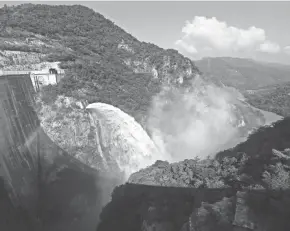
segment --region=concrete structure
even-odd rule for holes
[[[52,85],[57,84],[64,76],[64,71],[62,70],[60,70],[52,69],[55,70],[52,74],[50,70],[34,71],[33,70],[30,74],[31,80],[35,90],[38,91],[43,86],[51,84]]]
[[[48,68],[40,71],[4,71],[0,70],[0,76],[19,75],[30,75],[31,80],[35,91],[39,91],[41,88],[43,86],[51,84],[52,85],[57,84],[64,76],[64,70],[53,68]]]

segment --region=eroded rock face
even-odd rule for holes
[[[83,163],[101,171],[106,169],[106,163],[103,159],[103,155],[100,142],[97,135],[97,127],[94,126],[90,119],[89,115],[85,110],[85,105],[75,99],[67,97],[59,96],[55,102],[51,105],[44,104],[38,97],[37,101],[39,110],[38,109],[38,114],[41,121],[41,124],[45,131],[52,140],[70,155],[82,161]]]
[[[153,78],[159,79],[163,82],[169,84],[181,84],[187,80],[193,79],[199,72],[192,62],[187,58],[182,57],[179,53],[173,51],[172,55],[170,56],[164,51],[160,51],[155,54],[153,52],[152,57],[143,58],[134,57],[124,60],[124,62],[128,67],[132,68],[135,73],[152,73]],[[156,64],[155,56],[160,55],[162,58],[159,57],[158,64]]]
[[[160,153],[148,135],[143,129],[135,120],[135,119],[119,109],[110,105],[102,103],[96,103],[88,105],[72,98],[59,96],[55,102],[51,105],[44,104],[40,101],[38,114],[40,118],[43,127],[52,140],[71,155],[88,165],[103,172],[109,172],[116,175],[124,174],[126,179],[131,174],[154,163],[158,159],[162,159]],[[125,181],[120,179],[123,183]]]

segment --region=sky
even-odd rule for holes
[[[290,2],[249,2],[245,1],[241,2],[236,1],[232,2],[216,2],[205,1],[199,2],[195,1],[189,2],[172,2],[162,1],[158,2],[150,1],[131,1],[123,2],[119,1],[91,2],[71,1],[67,2],[53,1],[48,2],[44,1],[36,1],[32,3],[51,4],[79,4],[87,6],[102,14],[107,18],[111,20],[141,41],[150,42],[166,49],[171,48],[176,49],[181,53],[194,60],[209,56],[213,57],[226,56],[256,59],[262,61],[290,64],[290,31],[289,27],[290,19]],[[0,2],[0,8],[5,4],[10,5],[16,5],[24,2]]]

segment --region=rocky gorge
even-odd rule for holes
[[[56,85],[44,86],[40,92],[34,92],[29,75],[0,75],[0,143],[0,171],[1,175],[0,196],[1,202],[0,211],[8,211],[0,220],[5,230],[66,231],[121,230],[168,231],[203,230],[273,230],[273,226],[279,231],[290,230],[286,219],[288,198],[287,185],[289,152],[285,149],[290,146],[286,141],[289,136],[286,130],[289,120],[285,119],[260,131],[258,127],[280,120],[280,116],[273,114],[270,123],[264,112],[248,104],[237,89],[217,85],[205,79],[193,62],[171,48],[166,50],[149,43],[141,42],[100,14],[83,6],[56,6],[24,4],[7,9],[11,16],[1,37],[0,70],[20,70],[41,69],[49,64],[57,64],[65,73],[65,78]],[[246,168],[254,161],[245,157],[260,154],[260,150],[267,154],[268,160],[257,159],[260,171],[255,174]],[[266,134],[278,133],[282,137],[279,142]],[[267,139],[273,140],[268,146],[263,143]],[[254,140],[263,133],[264,140]],[[266,180],[257,181],[264,173]],[[264,213],[256,209],[262,206]],[[271,160],[272,155],[280,161]]]

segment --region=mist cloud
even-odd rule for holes
[[[152,139],[161,151],[168,161],[178,161],[186,159],[190,159],[196,157],[204,158],[215,153],[220,150],[238,133],[238,128],[232,124],[237,120],[231,106],[232,98],[230,93],[214,85],[204,84],[202,80],[198,78],[192,84],[192,89],[186,91],[167,86],[154,98],[149,116],[148,125]]]

